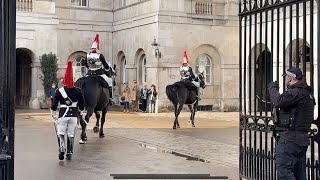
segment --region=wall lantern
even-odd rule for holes
[[[156,42],[156,38],[154,38],[154,40],[152,44],[151,45],[155,50],[155,57],[157,58],[161,58],[161,52],[160,52],[158,47],[161,45]]]

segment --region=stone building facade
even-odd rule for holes
[[[156,85],[159,94],[158,103],[158,111],[164,110],[171,104],[168,100],[165,93],[165,86],[180,80],[179,69],[182,59],[183,50],[187,51],[190,63],[195,72],[205,71],[207,86],[204,90],[200,105],[212,105],[214,110],[225,111],[238,110],[239,87],[238,78],[239,73],[238,66],[239,53],[238,16],[238,1],[228,0],[128,0],[17,0],[17,73],[17,90],[16,101],[18,105],[26,105],[36,108],[40,107],[39,101],[44,97],[42,84],[39,78],[41,74],[40,65],[40,58],[42,54],[51,52],[56,54],[58,58],[58,76],[62,76],[68,60],[73,60],[77,78],[85,72],[80,62],[89,50],[96,33],[100,35],[100,50],[105,56],[107,60],[117,65],[117,75],[116,79],[117,85],[114,90],[115,94],[120,96],[123,82],[128,82],[131,86],[132,80],[137,80],[140,86],[146,82],[149,88],[152,84]]]

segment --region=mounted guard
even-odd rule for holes
[[[69,61],[67,67],[64,78],[63,82],[64,86],[58,89],[55,94],[51,108],[52,117],[53,117],[57,135],[59,148],[59,159],[62,160],[64,159],[65,149],[65,134],[67,134],[67,150],[66,159],[71,160],[72,158],[74,142],[74,135],[75,137],[78,122],[78,118],[79,110],[82,111],[84,110],[84,101],[81,90],[78,88],[74,87],[73,73],[72,66],[72,61]],[[56,117],[56,113],[57,109],[59,102],[60,104],[60,108],[58,117]]]
[[[113,98],[113,87],[115,84],[114,78],[115,74],[115,67],[116,66],[112,67],[111,63],[106,61],[104,56],[100,52],[99,36],[97,33],[93,43],[91,47],[90,53],[88,53],[86,58],[85,65],[87,67],[88,71],[87,75],[90,76],[97,76],[101,77],[101,85],[105,88],[109,88],[110,96],[110,104],[114,103]]]
[[[199,93],[200,83],[197,79],[193,72],[192,68],[189,64],[188,57],[186,51],[184,51],[183,56],[182,65],[180,66],[180,70],[181,80],[187,80],[192,82],[192,84],[196,87],[190,87],[189,86],[190,90],[194,90],[196,93],[200,101],[200,98]]]

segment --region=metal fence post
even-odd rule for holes
[[[14,180],[14,128],[15,120],[14,103],[16,75],[16,8],[16,0],[0,0],[0,180]]]

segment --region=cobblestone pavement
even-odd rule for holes
[[[173,113],[160,113],[156,114],[142,113],[132,113],[108,112],[105,129],[106,137],[128,140],[148,149],[162,153],[171,153],[180,156],[184,156],[190,159],[194,159],[223,167],[232,172],[230,176],[234,178],[238,175],[239,148],[236,142],[238,141],[238,131],[228,135],[228,138],[221,141],[210,138],[200,138],[190,133],[196,130],[200,132],[204,130],[216,131],[220,129],[232,128],[237,131],[238,123],[238,113],[204,112],[196,112],[196,128],[193,128],[185,122],[189,119],[190,113],[183,111],[179,117],[181,128],[182,129],[172,130],[173,120]],[[50,116],[47,110],[34,111],[32,110],[18,110],[17,113],[19,117],[27,117],[32,118],[36,121],[47,122],[51,122]],[[93,140],[97,138],[97,134],[89,134],[88,139],[88,144],[93,143],[97,142]],[[91,130],[95,123],[95,119],[91,118],[88,129]],[[189,131],[188,135],[184,135],[183,131]],[[159,130],[159,128],[163,128],[163,130]],[[212,136],[212,132],[208,135]]]
[[[157,148],[159,151],[163,151],[177,153],[190,156],[206,162],[210,162],[236,168],[238,167],[238,161],[239,157],[238,153],[239,147],[234,145],[230,145],[226,143],[212,141],[200,139],[188,136],[178,135],[179,134],[170,133],[155,131],[147,129],[122,129],[119,128],[115,129],[108,129],[108,135],[114,137],[119,137],[127,139],[144,144],[144,145]]]

